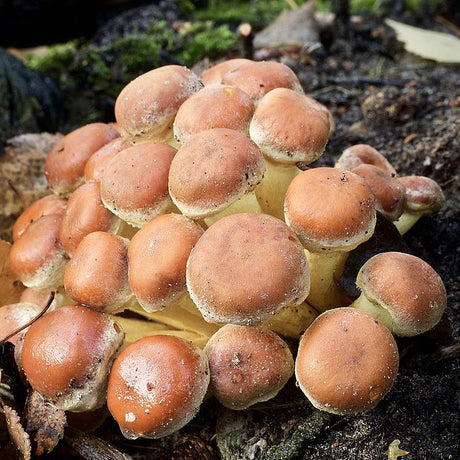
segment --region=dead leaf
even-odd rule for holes
[[[35,440],[37,444],[36,453],[39,456],[45,453],[50,453],[64,436],[64,429],[67,424],[65,412],[45,402],[41,396],[36,391],[30,391],[26,406],[26,428],[28,432],[36,431]]]
[[[31,448],[30,439],[28,433],[24,429],[20,422],[20,418],[18,414],[15,409],[6,404],[5,405],[2,400],[2,406],[11,440],[20,452],[24,460],[31,460]]]
[[[13,272],[9,263],[9,252],[12,244],[0,239],[0,306],[17,303],[22,292],[25,288],[20,281],[17,275]]]
[[[419,28],[395,21],[391,19],[386,19],[385,23],[395,31],[398,40],[403,42],[407,51],[424,58],[433,60],[438,62],[449,63],[460,63],[460,39],[450,34],[433,31]]]

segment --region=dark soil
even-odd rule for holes
[[[388,158],[400,175],[427,175],[441,184],[446,197],[446,205],[437,215],[422,218],[404,237],[408,250],[431,264],[443,278],[448,294],[448,305],[445,317],[436,329],[416,338],[398,339],[401,361],[399,374],[393,388],[377,408],[358,416],[341,417],[315,412],[292,380],[275,399],[244,411],[234,412],[224,410],[212,399],[205,403],[196,419],[177,434],[158,441],[141,440],[133,442],[124,439],[113,421],[109,420],[94,434],[134,458],[181,459],[358,459],[367,460],[385,458],[390,443],[400,439],[400,448],[408,452],[406,459],[456,459],[460,456],[459,401],[459,252],[458,237],[460,233],[459,203],[460,127],[460,66],[441,64],[420,59],[405,52],[390,30],[376,19],[354,26],[353,48],[338,43],[326,44],[326,54],[321,57],[303,59],[290,55],[279,56],[294,68],[307,92],[322,102],[332,111],[336,124],[336,132],[316,166],[332,164],[345,147],[359,142],[372,145]],[[63,441],[48,458],[62,458],[72,454]]]

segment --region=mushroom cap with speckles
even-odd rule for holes
[[[367,261],[360,270],[357,277],[357,284],[365,295],[370,301],[383,307],[391,316],[393,333],[399,336],[413,336],[424,332],[432,328],[439,322],[446,307],[447,300],[445,287],[439,275],[428,263],[417,257],[409,254],[397,252],[384,252],[376,255]]]
[[[137,227],[141,227],[158,215],[166,213],[172,205],[168,190],[168,176],[171,163],[177,150],[166,143],[146,142],[123,150],[116,155],[107,165],[101,178],[101,200],[107,208],[126,222]]]
[[[140,305],[149,312],[160,310],[172,304],[174,300],[186,292],[186,264],[191,250],[203,233],[203,229],[193,221],[185,216],[177,214],[166,214],[157,217],[148,223],[134,235],[128,247],[129,275],[130,286]]]
[[[254,61],[244,58],[236,58],[232,59],[229,59],[214,65],[202,72],[200,76],[201,80],[205,86],[213,84],[220,84],[224,75],[228,72],[237,68],[243,64],[246,64]]]
[[[249,127],[250,136],[268,158],[276,162],[293,165],[297,162],[311,163],[320,157],[324,151],[332,129],[330,115],[319,102],[308,96],[287,88],[276,88],[266,94],[260,101],[255,111]]]
[[[438,183],[429,177],[412,175],[413,176],[403,176],[398,178],[401,184],[405,187],[407,200],[407,208],[409,212],[425,214],[430,214],[439,211],[445,203],[445,197],[441,188]]]
[[[175,140],[181,144],[186,142],[194,135],[202,131],[214,128],[225,128],[234,129],[247,134],[249,129],[249,123],[253,114],[254,108],[253,100],[243,91],[237,87],[225,85],[216,84],[205,87],[191,96],[182,104],[177,113],[174,122],[173,128]]]
[[[260,324],[278,311],[287,306],[300,304],[307,297],[310,287],[309,268],[304,251],[297,237],[285,223],[274,217],[260,213],[240,213],[223,217],[207,229],[192,250],[187,265],[187,286],[192,299],[208,322],[254,325]]]
[[[261,181],[265,170],[265,165],[262,153],[255,143],[241,132],[232,129],[222,128],[215,128],[198,133],[180,148],[172,161],[169,173],[169,192],[174,203],[184,215],[193,218],[202,218],[216,214],[224,209],[250,191]]]
[[[292,375],[294,370],[294,360],[287,344],[275,333],[269,330],[250,326],[227,324],[220,329],[210,338],[205,347],[205,352],[208,357],[211,376],[210,390],[222,405],[230,409],[241,410],[259,402],[266,401],[276,396]]]
[[[305,248],[312,252],[331,251],[350,251],[371,237],[376,223],[376,214],[373,194],[364,180],[353,172],[326,167],[308,169],[300,173],[292,180],[287,190],[285,198],[285,217],[288,224],[298,236]]]
[[[79,412],[96,409],[104,404],[109,366],[124,339],[124,334],[119,325],[107,315],[79,305],[61,307],[41,317],[31,325],[24,338],[22,354],[22,363],[25,375],[32,387],[47,401],[61,409]]]
[[[127,346],[115,360],[110,374],[107,395],[107,402],[109,410],[119,425],[123,435],[131,440],[140,437],[151,438],[161,438],[178,430],[190,421],[197,413],[206,393],[209,383],[209,368],[205,353],[190,342],[177,337],[164,335],[156,335],[143,338]]]
[[[295,364],[295,374],[300,387],[310,401],[317,409],[341,415],[357,413],[374,407],[389,391],[396,377],[399,361],[397,344],[388,328],[369,314],[353,308],[344,307],[330,310],[320,315],[312,324],[301,338]]]
[[[186,67],[177,65],[167,65],[152,70],[141,75],[126,85],[117,97],[115,105],[115,116],[122,135],[133,142],[149,140],[159,142],[165,142],[172,134],[173,121],[177,111],[184,101],[203,86],[197,75]]]

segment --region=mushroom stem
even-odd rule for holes
[[[420,218],[423,215],[419,213],[411,213],[406,210],[400,217],[399,219],[393,222],[396,227],[401,235],[403,235],[409,231],[416,223]]]
[[[352,307],[368,313],[374,317],[382,322],[390,331],[394,332],[393,325],[393,321],[391,316],[387,310],[381,306],[371,301],[363,294],[362,294],[348,307]]]
[[[262,182],[255,188],[255,193],[261,207],[264,212],[280,219],[284,221],[284,200],[287,188],[291,181],[300,171],[294,164],[288,164],[278,163],[271,160],[266,156],[264,157],[266,168]]]
[[[348,252],[343,252],[329,251],[318,253],[305,250],[310,270],[310,292],[306,301],[319,311],[322,312],[328,309],[348,305],[349,301],[345,293],[340,287],[338,281],[343,272],[346,261],[348,257]]]

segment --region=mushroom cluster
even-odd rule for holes
[[[300,388],[316,408],[338,414],[356,413],[374,407],[389,391],[396,377],[399,359],[394,335],[409,336],[423,333],[438,324],[446,305],[446,291],[438,274],[425,262],[409,254],[389,252],[376,255],[362,267],[356,281],[363,295],[351,300],[338,284],[349,252],[373,236],[377,211],[387,215],[404,234],[420,215],[438,211],[445,200],[438,185],[427,177],[400,177],[386,159],[370,145],[354,145],[343,152],[334,167],[314,167],[334,132],[334,118],[325,106],[306,94],[293,70],[280,63],[237,59],[213,66],[199,77],[187,68],[172,64],[149,71],[129,83],[120,93],[115,106],[116,123],[91,123],[69,133],[49,152],[44,174],[53,193],[29,206],[16,221],[9,263],[29,292],[21,303],[1,308],[2,334],[7,335],[6,325],[28,322],[50,290],[58,293],[51,309],[14,339],[18,349],[17,361],[31,387],[47,401],[68,412],[92,411],[106,404],[126,438],[161,438],[181,428],[195,416],[206,395],[212,395],[224,406],[237,411],[274,397],[294,374]]]

